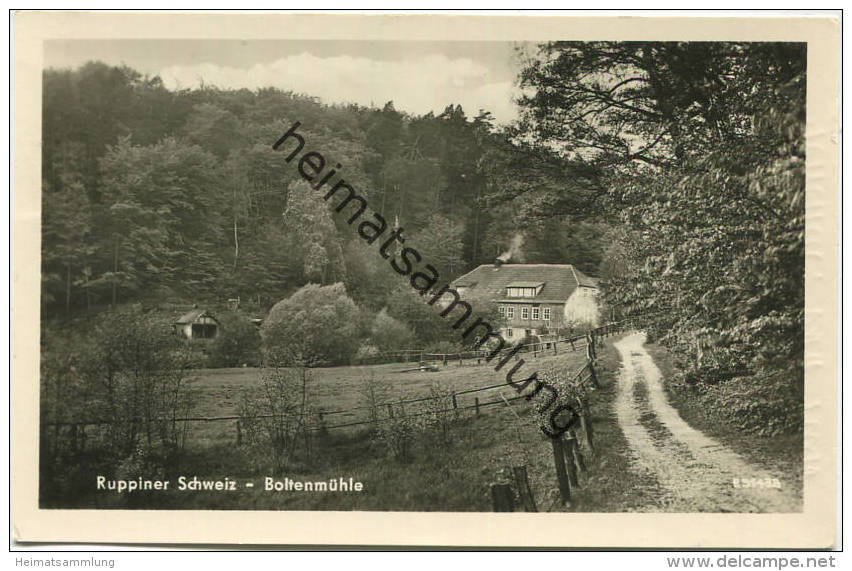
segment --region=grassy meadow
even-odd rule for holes
[[[284,473],[273,473],[264,451],[248,446],[236,446],[236,421],[192,422],[179,475],[204,479],[235,479],[242,484],[234,492],[180,491],[138,492],[122,496],[102,492],[75,499],[75,507],[169,509],[353,510],[412,511],[491,511],[489,484],[506,479],[506,467],[526,464],[533,493],[539,511],[579,510],[596,512],[602,500],[614,510],[622,508],[610,496],[627,497],[631,482],[624,477],[622,462],[610,460],[608,449],[612,428],[604,405],[619,361],[609,339],[598,349],[601,390],[591,393],[592,422],[597,435],[598,454],[594,458],[585,451],[589,472],[580,475],[582,488],[575,489],[570,506],[560,502],[550,442],[531,421],[530,406],[524,399],[481,408],[480,417],[471,409],[461,410],[452,423],[447,442],[431,429],[414,435],[410,460],[401,462],[389,456],[385,447],[373,437],[368,424],[312,434],[310,457],[297,456]],[[408,364],[342,367],[313,370],[309,386],[309,401],[329,411],[360,407],[359,388],[364,379],[372,375],[392,384],[395,399],[409,399],[427,395],[432,382],[448,383],[457,391],[502,383],[506,376],[495,373],[492,367],[466,364],[451,363],[436,372],[401,372]],[[192,383],[196,393],[195,416],[234,416],[241,388],[260,382],[259,369],[198,370]],[[264,492],[264,477],[308,480],[352,477],[364,484],[363,493]],[[527,359],[526,374],[551,368],[579,369],[585,362],[585,351],[564,352]],[[511,387],[504,387],[457,397],[459,408],[473,404],[476,395],[482,403],[516,396]],[[328,426],[365,419],[366,410],[328,416]],[[249,481],[254,483],[252,490],[242,485]],[[606,471],[597,470],[602,458]]]
[[[318,410],[323,410],[326,426],[332,426],[368,420],[366,410],[350,410],[365,406],[360,392],[365,381],[371,377],[390,386],[390,400],[394,402],[428,396],[431,384],[440,383],[456,392],[505,383],[505,375],[515,362],[506,365],[499,373],[494,371],[494,365],[477,365],[475,360],[466,360],[461,363],[451,361],[445,366],[435,361],[440,370],[433,372],[418,371],[402,372],[417,366],[417,363],[395,363],[391,364],[318,368],[310,370],[307,390],[309,404]],[[237,415],[237,405],[242,389],[260,384],[261,368],[232,368],[228,369],[203,369],[192,372],[190,383],[194,394],[193,417],[212,417],[233,416]],[[526,363],[518,373],[523,379],[535,371],[556,368],[579,370],[585,362],[585,351],[579,348],[575,351],[566,351],[560,346],[558,354],[522,355]],[[193,422],[189,428],[188,441],[193,445],[225,444],[236,439],[236,425],[234,420],[225,421]],[[483,403],[500,399],[501,391],[508,399],[515,395],[511,387],[503,386],[498,388],[457,396],[458,407],[473,406],[475,396]],[[360,426],[333,430],[357,432]]]

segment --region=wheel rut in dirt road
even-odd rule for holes
[[[763,467],[751,464],[727,447],[688,425],[668,402],[663,389],[661,373],[644,346],[645,333],[635,333],[613,344],[623,360],[617,379],[617,387],[614,407],[617,420],[628,442],[634,468],[653,475],[664,491],[656,506],[647,506],[653,511],[690,512],[797,512],[802,510],[802,501],[791,490],[783,477]]]

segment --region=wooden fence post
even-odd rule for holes
[[[240,420],[237,420],[236,425],[236,430],[237,434],[236,439],[236,446],[239,447],[242,445],[242,435],[241,424]]]
[[[600,388],[597,378],[593,363],[591,362],[589,363],[590,379],[593,387],[596,389]]]
[[[320,411],[317,416],[318,416],[318,421],[320,434],[324,436],[328,434],[328,430],[326,424],[325,425],[324,414]]]
[[[387,403],[387,407],[389,418],[393,419],[394,417],[394,413],[392,404],[389,403],[388,405]]]
[[[518,490],[518,494],[525,511],[530,512],[537,512],[537,508],[528,479],[527,467],[525,466],[517,466],[513,467],[512,471],[516,488]]]
[[[566,471],[566,465],[564,455],[563,444],[561,438],[550,438],[553,450],[554,462],[560,494],[562,501],[566,502],[570,501],[570,485]]]
[[[574,450],[576,443],[572,440],[567,440],[561,439],[564,452],[565,462],[568,478],[571,486],[575,488],[579,488],[579,481],[577,475],[577,470],[575,464]]]
[[[312,437],[311,432],[306,425],[303,430],[304,434],[306,462],[309,466],[311,462]]]
[[[475,397],[475,415],[478,417],[480,414],[480,405],[479,398],[477,397]]]
[[[594,450],[592,430],[590,419],[588,417],[588,407],[582,399],[578,398],[577,399],[580,409],[579,414],[581,427],[584,437],[585,444],[591,456],[594,455]]]
[[[579,441],[576,432],[574,428],[571,428],[568,433],[569,435],[569,442],[573,444],[574,450],[574,458],[576,462],[577,466],[581,472],[586,472],[587,468],[579,445]]]
[[[493,510],[495,512],[514,512],[514,503],[511,485],[504,483],[492,483],[490,487]]]
[[[452,395],[452,402],[453,408],[454,410],[458,408],[456,395],[454,392]]]

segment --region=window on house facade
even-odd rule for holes
[[[509,297],[534,298],[540,293],[544,285],[545,284],[532,284],[528,285],[520,283],[513,285],[506,286],[506,295]]]
[[[540,309],[537,307],[533,307],[532,310],[532,319],[535,320],[539,320],[540,318]]]
[[[513,330],[511,329],[507,329],[506,332],[506,336],[507,338],[511,338],[513,335]]]
[[[524,319],[529,319],[529,308],[527,307],[522,307],[521,310],[521,318]]]
[[[514,318],[514,307],[510,306],[506,307],[506,316],[509,320]]]
[[[505,317],[506,313],[506,307],[501,305],[499,306],[498,307],[498,312],[500,316],[501,317]]]
[[[551,319],[551,309],[547,307],[546,307],[544,308],[543,309],[543,320],[548,321]]]

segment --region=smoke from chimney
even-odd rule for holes
[[[523,262],[523,256],[522,247],[524,243],[524,238],[522,234],[516,233],[510,242],[509,249],[498,256],[496,260],[500,263],[505,263],[511,260],[518,262]]]

